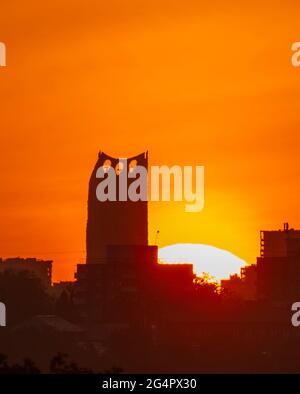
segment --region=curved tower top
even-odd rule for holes
[[[118,201],[118,192],[117,193],[117,201],[108,201],[100,202],[97,198],[96,191],[101,179],[96,177],[97,170],[101,167],[118,169],[119,159],[125,160],[122,158],[115,158],[105,153],[100,151],[98,157],[96,164],[92,172],[89,183],[88,202],[88,213],[86,238],[87,258],[87,263],[97,264],[106,262],[106,252],[107,246],[118,245],[142,245],[146,246],[148,243],[148,234],[147,201]],[[127,175],[132,165],[137,165],[145,167],[148,171],[148,152],[145,152],[127,159]],[[118,191],[118,181],[119,179],[118,171],[116,171],[116,182]],[[135,179],[127,179],[128,185]]]

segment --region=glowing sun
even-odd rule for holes
[[[228,278],[231,274],[240,273],[240,268],[248,264],[245,261],[229,252],[212,246],[201,244],[175,244],[169,246],[163,247],[159,249],[159,257],[161,262],[166,263],[193,263],[194,267],[194,272],[199,275],[200,275],[204,272],[218,280]]]

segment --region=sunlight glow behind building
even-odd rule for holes
[[[219,281],[220,280],[228,277],[233,274],[239,274],[241,267],[246,265],[247,263],[243,260],[229,252],[209,245],[199,244],[176,244],[164,247],[159,249],[159,257],[161,261],[168,264],[175,263],[173,264],[182,263],[194,263],[194,272],[201,276],[203,272],[207,273]]]

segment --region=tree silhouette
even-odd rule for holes
[[[205,272],[201,277],[197,276],[194,280],[195,289],[199,297],[200,297],[204,300],[216,300],[220,298],[220,288],[217,282],[215,279]]]
[[[64,353],[57,353],[52,359],[50,362],[50,366],[49,369],[50,373],[55,374],[91,374],[96,373],[91,369],[80,367],[74,362],[69,362],[68,359],[68,355]],[[123,369],[116,367],[113,366],[110,370],[106,370],[103,372],[99,372],[97,373],[114,374],[118,374],[122,373]]]
[[[36,367],[35,363],[30,359],[26,358],[23,360],[23,364],[15,364],[9,365],[7,361],[7,356],[2,354],[0,354],[0,374],[39,374],[40,370]]]

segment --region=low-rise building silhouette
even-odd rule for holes
[[[10,270],[17,273],[17,272],[26,271],[30,273],[40,279],[42,284],[46,288],[50,288],[52,281],[52,266],[53,260],[41,260],[34,258],[25,258],[15,257],[11,258],[4,259],[0,258],[0,273]]]
[[[284,230],[270,231],[261,231],[261,248],[260,257],[257,258],[257,274],[258,298],[264,300],[283,302],[288,302],[297,300],[300,296],[300,230],[289,228],[288,223],[284,223]]]
[[[227,295],[235,296],[244,300],[248,301],[252,301],[257,299],[257,266],[254,264],[242,267],[240,271],[240,275],[235,274],[231,275],[229,279],[225,279],[221,280],[221,287],[229,294]]]

